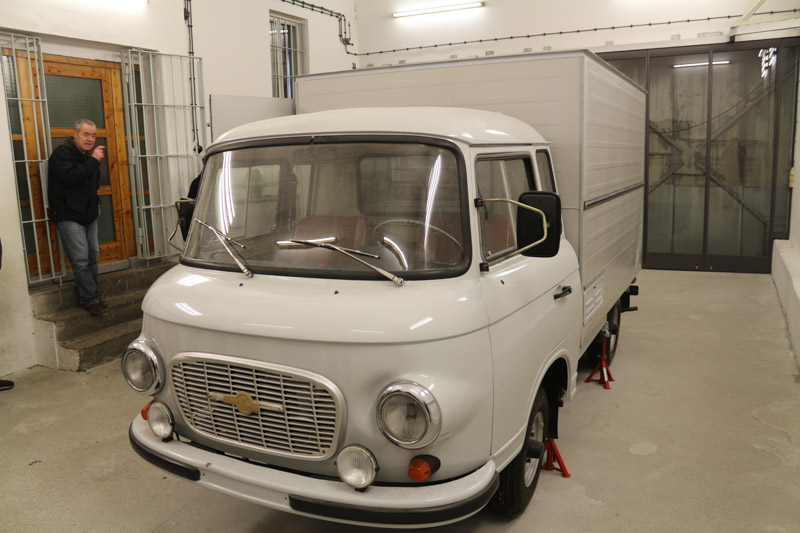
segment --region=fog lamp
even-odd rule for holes
[[[156,353],[144,340],[139,339],[132,342],[124,351],[121,362],[122,372],[128,384],[138,392],[149,395],[158,392],[163,381],[160,361]]]
[[[386,387],[379,396],[377,417],[379,427],[386,437],[399,446],[409,449],[419,449],[432,443],[439,434],[441,427],[441,413],[438,403],[429,390],[416,383],[408,382],[399,382]]]
[[[370,451],[361,446],[356,445],[352,445],[344,448],[339,454],[336,461],[337,470],[341,479],[346,483],[356,489],[365,489],[373,482],[378,469],[376,460]]]
[[[168,407],[162,402],[156,401],[151,404],[148,412],[147,421],[154,435],[163,440],[166,440],[172,437],[174,426],[173,417]]]

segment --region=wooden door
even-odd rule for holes
[[[123,109],[120,64],[46,55],[44,63],[45,83],[48,103],[52,144],[54,148],[72,135],[74,122],[82,118],[91,119],[97,126],[97,145],[106,145],[106,156],[100,163],[100,206],[98,220],[98,238],[100,246],[99,263],[107,263],[125,260],[136,253],[133,233],[123,116]]]

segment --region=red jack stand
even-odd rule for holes
[[[612,375],[611,375],[609,367],[607,363],[606,350],[606,345],[608,337],[604,336],[602,346],[601,357],[600,361],[585,382],[588,383],[592,381],[597,381],[604,385],[604,389],[611,389],[609,381],[615,381]],[[598,371],[600,371],[599,377],[595,379],[591,379]]]
[[[546,464],[542,466],[542,468],[549,471],[556,470],[562,473],[562,478],[568,478],[572,476],[567,470],[563,460],[560,454],[554,439],[548,439],[545,444],[545,451],[547,458]],[[554,466],[554,458],[558,465],[559,466]]]

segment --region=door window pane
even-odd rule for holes
[[[9,122],[12,134],[21,134],[21,124],[19,112],[19,101],[11,99],[19,98],[16,77],[16,71],[12,57],[0,54],[0,77],[4,85],[5,94],[8,108],[9,118]]]
[[[556,192],[556,189],[550,160],[548,152],[544,150],[538,150],[536,153],[536,162],[543,191],[550,192]]]
[[[37,250],[34,228],[34,223],[31,222],[33,218],[30,205],[23,205],[21,207],[23,234],[24,243],[26,254],[35,254]]]
[[[105,128],[103,104],[102,82],[98,79],[80,78],[64,76],[45,75],[50,122],[50,128],[73,127],[76,121],[83,118],[91,120],[100,128]]]
[[[23,162],[25,159],[25,152],[23,144],[23,141],[12,141],[13,155],[15,162],[15,172],[17,181],[18,193],[18,198],[20,202],[26,202],[30,200],[29,187],[28,183],[29,179],[27,171],[27,165]]]
[[[762,77],[761,60],[758,49],[714,54],[712,94],[712,123],[710,145],[710,174],[708,237],[708,255],[763,256],[768,255],[770,206],[771,202],[774,138],[774,111],[776,100],[776,74],[775,70]]]
[[[708,65],[708,54],[651,58],[650,67],[650,94],[648,214],[647,252],[702,255],[705,199]]]
[[[112,197],[109,195],[101,195],[99,198],[100,202],[98,219],[97,220],[97,226],[98,240],[99,244],[110,243],[116,241],[113,212]]]
[[[481,198],[505,198],[517,201],[522,193],[531,190],[530,160],[520,158],[504,160],[479,160],[476,165],[476,175],[478,194]],[[487,202],[480,212],[482,253],[486,260],[516,249],[516,207],[507,202]]]

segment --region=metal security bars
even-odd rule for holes
[[[296,19],[292,19],[270,14],[270,37],[273,90],[273,96],[279,98],[294,98],[294,80],[296,76],[306,72],[306,65],[305,22]]]
[[[54,227],[49,223],[47,193],[47,159],[52,149],[40,38],[0,32],[0,64],[5,95],[8,111],[8,124],[12,148],[22,238],[27,264],[28,283],[61,278],[65,272],[63,257],[59,252],[58,241]]]
[[[167,241],[175,228],[176,214],[173,206],[175,201],[186,196],[191,181],[199,174],[202,164],[200,154],[206,144],[204,99],[203,95],[201,59],[196,57],[159,54],[131,48],[123,54],[124,87],[127,149],[135,232],[138,257],[144,260],[171,254],[175,251]]]

